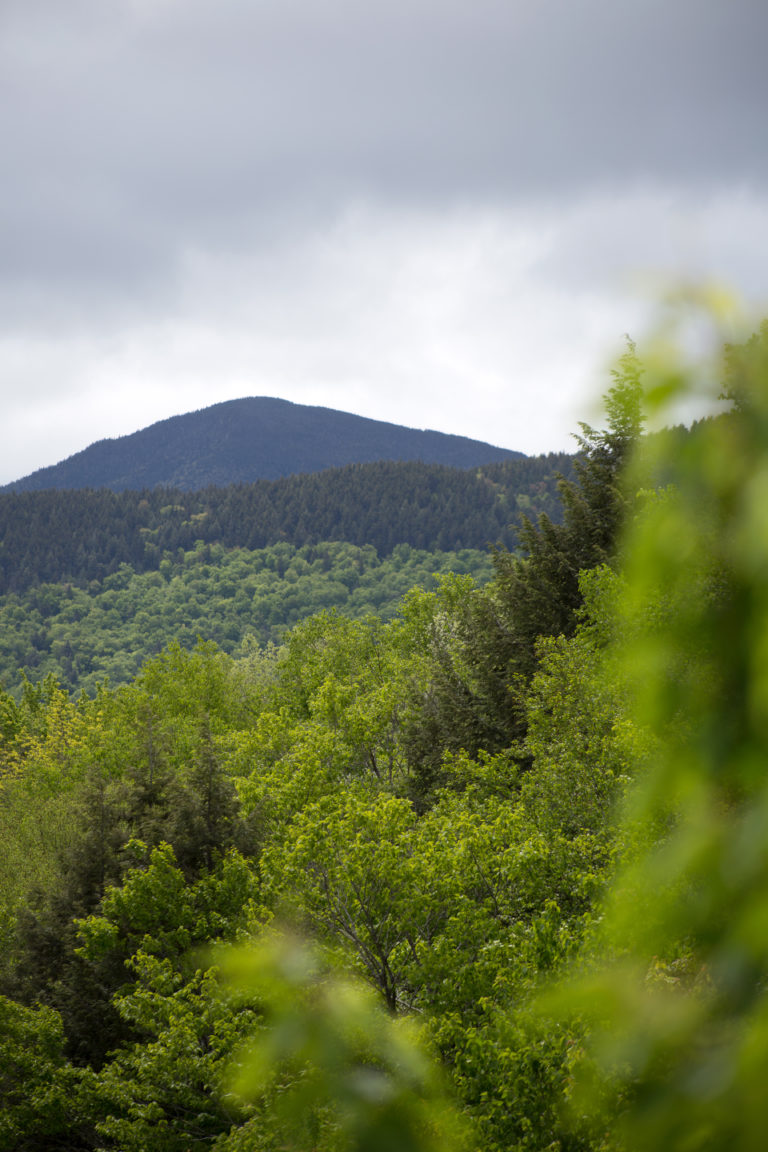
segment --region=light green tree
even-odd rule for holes
[[[655,438],[656,468],[671,486],[653,499],[630,527],[625,544],[625,587],[620,604],[625,628],[623,665],[635,692],[634,721],[653,738],[652,752],[631,793],[623,822],[624,862],[611,886],[600,927],[587,954],[589,974],[544,1002],[542,1011],[575,1012],[589,1024],[589,1040],[576,1075],[584,1084],[574,1095],[575,1114],[592,1115],[620,1148],[685,1150],[758,1149],[764,1144],[768,1107],[764,1086],[768,1065],[768,855],[768,795],[765,766],[768,756],[768,520],[768,359],[764,328],[760,338],[730,349],[727,360],[690,367],[668,339],[649,356],[647,399],[652,411],[663,416],[682,400],[715,403],[725,378],[731,410]]]

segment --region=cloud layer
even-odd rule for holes
[[[647,0],[626,7],[603,0],[440,0],[262,0],[6,0],[0,11],[0,129],[5,159],[0,208],[0,373],[6,419],[2,481],[51,462],[101,436],[127,432],[164,416],[236,395],[272,394],[476,436],[529,451],[563,447],[589,383],[628,328],[642,327],[648,309],[631,291],[630,272],[719,275],[761,305],[767,290],[759,256],[768,238],[768,154],[760,145],[768,99],[768,74],[762,62],[768,19],[762,0],[679,0],[673,5]]]

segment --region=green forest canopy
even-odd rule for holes
[[[642,364],[629,347],[608,394],[606,431],[583,428],[583,463],[564,497],[564,519],[525,530],[526,557],[495,556],[493,579],[481,588],[462,575],[408,596],[390,621],[321,613],[294,626],[282,646],[228,655],[212,644],[167,647],[128,684],[75,701],[51,680],[2,699],[0,921],[3,932],[0,1148],[188,1149],[581,1150],[759,1148],[765,1131],[767,866],[765,489],[768,448],[768,326],[721,365],[731,403],[730,413],[654,440],[654,459],[637,452],[641,390],[651,408],[704,390],[707,379],[668,361]]]
[[[113,686],[127,682],[138,673],[146,658],[157,654],[173,640],[190,649],[198,639],[215,641],[225,652],[243,651],[253,644],[279,643],[290,626],[319,611],[332,608],[356,619],[373,612],[387,620],[394,615],[403,596],[415,586],[432,591],[445,574],[467,574],[481,584],[489,579],[493,569],[487,552],[467,550],[457,553],[417,551],[406,544],[397,545],[388,557],[380,559],[372,545],[361,547],[339,542],[300,547],[283,542],[260,550],[229,549],[199,541],[195,547],[162,562],[159,571],[136,572],[125,562],[113,573],[82,587],[69,581],[38,584],[22,592],[0,595],[0,681],[18,697],[24,676],[34,683],[52,674],[68,691],[94,693],[106,677]]]

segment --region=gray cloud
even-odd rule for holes
[[[3,464],[8,480],[107,435],[229,396],[263,392],[482,437],[529,450],[566,445],[575,405],[602,350],[644,315],[625,290],[628,271],[640,267],[725,276],[757,301],[766,288],[761,262],[768,215],[768,152],[761,146],[768,95],[768,13],[763,0],[524,0],[61,0],[3,0],[0,4],[0,133],[4,167],[0,199],[0,375],[7,442]]]
[[[334,226],[297,233],[290,244],[233,251],[190,250],[182,261],[180,294],[173,307],[106,332],[0,342],[0,363],[17,385],[3,407],[8,444],[2,463],[8,480],[71,453],[100,437],[132,431],[162,417],[242,395],[276,395],[302,403],[322,404],[396,422],[462,433],[530,452],[569,447],[578,419],[591,419],[592,397],[606,385],[608,360],[627,331],[642,341],[653,310],[650,296],[634,293],[638,269],[674,278],[693,249],[699,273],[710,277],[751,268],[757,284],[763,239],[768,237],[768,203],[727,196],[701,205],[697,218],[664,195],[647,193],[626,198],[589,198],[560,209],[455,209],[441,213],[358,205],[339,217]],[[717,251],[700,248],[695,234],[708,236],[715,224]],[[40,423],[28,418],[32,402],[47,415]],[[756,246],[747,252],[746,234]]]
[[[0,44],[0,126],[6,175],[0,219],[4,277],[40,283],[68,277],[140,291],[162,274],[172,278],[178,251],[187,242],[217,246],[257,242],[264,228],[293,227],[296,211],[329,213],[352,196],[422,204],[562,197],[570,191],[639,179],[719,185],[736,179],[765,187],[768,155],[759,144],[768,97],[768,73],[761,58],[768,31],[768,11],[759,0],[685,0],[617,5],[614,0],[540,0],[535,4],[493,0],[458,3],[417,0],[362,3],[314,0],[260,4],[238,0],[102,4],[100,0],[25,0],[6,9]]]

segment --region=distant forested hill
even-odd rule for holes
[[[573,458],[565,454],[523,457],[470,470],[420,463],[370,463],[251,484],[189,492],[168,488],[117,493],[107,490],[0,493],[0,593],[23,591],[40,583],[68,581],[81,586],[114,573],[125,563],[135,572],[155,571],[199,542],[255,550],[284,541],[300,547],[326,541],[343,541],[360,546],[372,545],[382,558],[400,544],[427,551],[481,549],[497,543],[513,549],[521,512],[535,517],[545,511],[556,521],[561,518],[556,475],[572,473]]]
[[[108,488],[115,491],[161,487],[191,490],[320,471],[332,467],[383,460],[419,461],[463,468],[522,457],[520,453],[460,436],[418,430],[321,407],[301,405],[278,399],[259,397],[224,402],[195,412],[166,419],[133,434],[97,442],[60,463],[39,470],[5,487],[5,490],[24,491],[51,489]]]
[[[162,570],[137,573],[126,563],[114,573],[80,588],[66,582],[39,584],[23,593],[0,594],[0,686],[19,695],[23,676],[35,683],[52,674],[68,692],[94,694],[106,677],[114,687],[136,676],[147,658],[156,655],[172,641],[192,650],[199,639],[215,642],[224,652],[247,654],[257,644],[281,643],[290,627],[315,613],[332,609],[349,618],[363,619],[370,613],[389,620],[397,611],[403,596],[416,586],[428,592],[437,588],[440,575],[470,576],[480,585],[491,579],[492,567],[489,554],[474,549],[457,552],[417,551],[402,543],[382,560],[370,545],[360,547],[339,542],[301,548],[284,542],[254,551],[201,544],[163,564]]]

